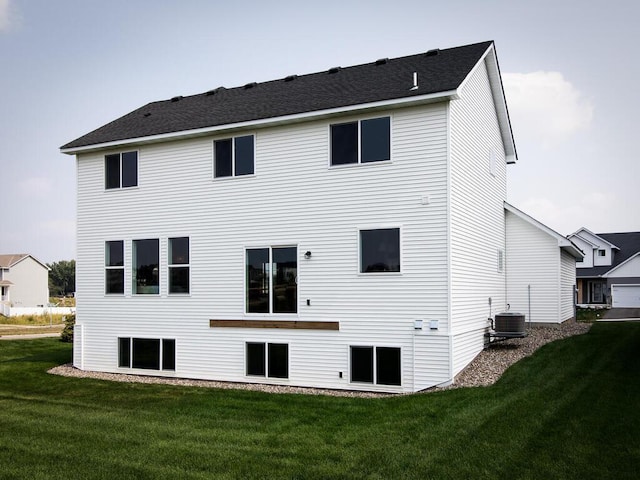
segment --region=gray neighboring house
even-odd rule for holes
[[[609,305],[615,308],[640,308],[640,232],[604,233],[594,233],[585,228],[581,229],[567,237],[578,245],[585,253],[584,261],[576,263],[576,272],[578,292],[578,303],[589,305]]]
[[[0,258],[0,303],[2,307],[1,313],[7,312],[9,307],[31,307],[46,306],[49,300],[48,276],[49,268],[46,264],[40,261],[30,254],[2,254]]]

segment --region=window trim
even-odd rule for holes
[[[139,187],[139,174],[140,152],[137,148],[133,150],[129,150],[107,153],[104,154],[103,159],[104,187],[104,192],[123,190],[135,189]],[[136,181],[135,185],[123,186],[123,154],[134,153],[136,154]],[[119,187],[107,187],[107,157],[118,155],[119,159]]]
[[[403,226],[395,224],[397,225],[383,225],[363,226],[357,227],[357,247],[358,251],[357,262],[357,272],[359,276],[375,276],[379,275],[390,276],[399,276],[404,273],[403,268],[404,263],[403,250]],[[399,271],[361,272],[362,261],[362,242],[361,231],[379,230],[389,230],[392,229],[398,229],[399,245],[399,257],[400,267]]]
[[[375,115],[346,120],[328,124],[328,169],[337,169],[368,165],[388,164],[393,162],[393,117],[390,113],[386,115]],[[381,119],[384,118],[389,118],[389,158],[385,160],[362,162],[362,121]],[[352,124],[350,123],[357,123],[357,162],[353,163],[339,164],[333,164],[332,151],[332,127],[335,125]]]
[[[175,236],[167,237],[167,288],[167,294],[171,296],[190,296],[191,292],[192,280],[191,275],[192,271],[191,266],[191,237],[187,235]],[[188,262],[185,264],[175,264],[171,263],[172,259],[171,250],[171,240],[182,238],[186,238],[188,242]],[[171,268],[188,268],[188,292],[171,292]]]
[[[347,345],[348,357],[348,376],[349,384],[354,385],[371,385],[394,388],[402,387],[403,383],[403,350],[401,346],[384,344],[380,345],[374,344],[366,344],[356,343]],[[378,348],[398,349],[400,354],[399,365],[399,376],[400,383],[398,384],[378,383],[378,361],[377,352]],[[357,381],[352,381],[352,374],[353,370],[352,359],[352,347],[361,348],[371,348],[373,353],[372,363],[373,371],[373,382]]]
[[[244,301],[243,316],[246,318],[271,318],[279,316],[290,318],[298,318],[300,310],[300,291],[299,286],[300,270],[300,249],[297,243],[288,244],[284,243],[265,246],[263,245],[257,246],[244,246],[243,251],[243,287],[243,303]],[[296,312],[274,312],[273,297],[273,249],[280,249],[283,248],[296,248]],[[248,312],[249,305],[247,295],[248,284],[247,267],[247,252],[250,250],[259,250],[262,249],[267,249],[269,253],[269,312]]]
[[[252,132],[247,134],[227,136],[213,139],[212,144],[212,181],[219,181],[237,178],[255,177],[256,173],[256,156],[257,137],[256,133]],[[251,137],[253,141],[253,173],[240,175],[236,175],[236,138]],[[231,140],[232,147],[231,148],[231,175],[225,176],[216,176],[216,142],[224,141],[227,140]]]

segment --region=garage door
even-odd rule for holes
[[[635,284],[631,285],[612,285],[612,308],[640,308],[640,285]]]

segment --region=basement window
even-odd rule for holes
[[[254,174],[254,135],[249,135],[232,138],[218,140],[214,141],[214,178],[241,176]]]
[[[380,385],[390,385],[397,386],[401,385],[401,348],[393,347],[350,346],[351,383],[374,383]]]
[[[122,368],[133,368],[155,370],[175,370],[175,339],[169,339],[127,338],[118,338],[118,366]]]
[[[246,345],[246,374],[249,376],[265,376],[271,378],[288,378],[288,344],[249,342]]]
[[[135,151],[105,155],[105,189],[116,189],[134,187],[138,185],[138,152]]]
[[[331,166],[376,162],[390,160],[390,117],[377,118],[330,125],[331,161]]]

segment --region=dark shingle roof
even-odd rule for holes
[[[450,91],[457,89],[493,42],[484,42],[475,44],[440,50],[344,68],[282,79],[227,89],[221,88],[206,93],[150,103],[61,147],[69,149],[131,139],[284,116]],[[418,74],[419,89],[411,90],[414,71]]]
[[[608,272],[628,259],[640,251],[640,232],[626,232],[624,233],[600,233],[596,235],[619,248],[621,250],[614,250],[614,258],[611,266],[600,266],[588,268],[577,268],[577,278],[588,277],[598,277]]]

